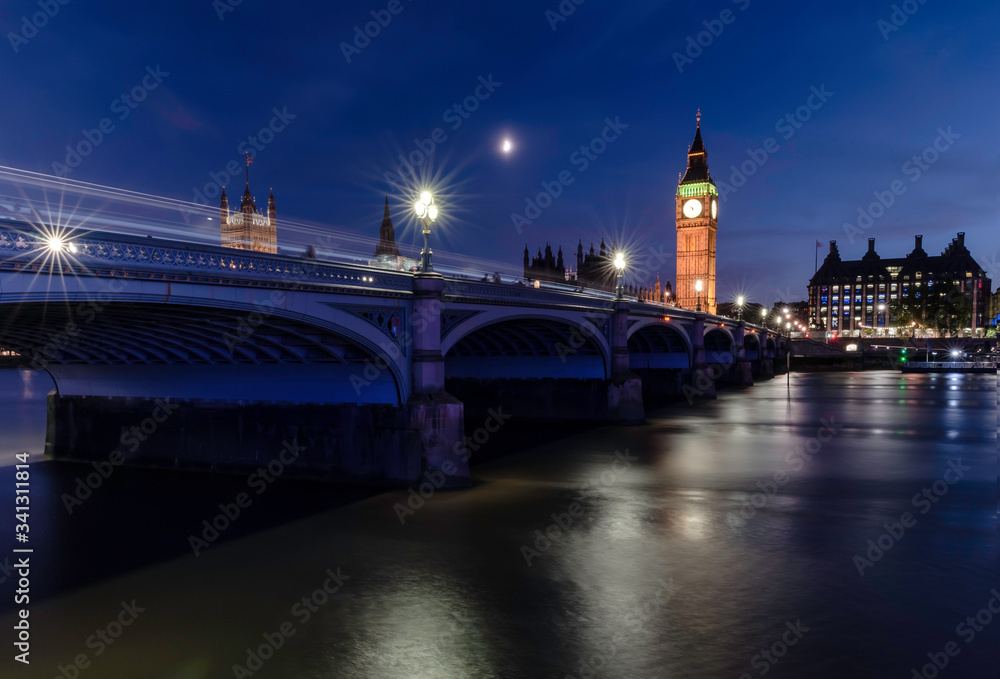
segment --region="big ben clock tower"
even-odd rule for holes
[[[677,304],[683,308],[694,310],[698,303],[697,280],[703,281],[700,296],[702,310],[712,314],[717,313],[716,282],[716,241],[718,206],[718,192],[708,169],[707,156],[700,130],[700,114],[699,110],[695,137],[688,153],[686,172],[678,185],[676,197],[676,229],[677,235],[676,286],[675,293]]]

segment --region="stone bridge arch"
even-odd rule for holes
[[[629,330],[628,340],[630,369],[675,369],[688,370],[692,367],[693,351],[691,341],[685,329],[675,324],[654,319],[634,324]]]
[[[715,326],[706,328],[704,334],[705,361],[710,364],[731,364],[735,363],[734,354],[734,337],[726,327]]]
[[[760,338],[758,334],[754,332],[745,332],[743,338],[743,342],[746,359],[752,362],[759,362],[763,356]]]
[[[512,314],[501,310],[490,310],[473,315],[459,323],[443,337],[441,351],[445,361],[446,378],[566,378],[571,379],[608,378],[610,369],[610,349],[603,329],[610,316],[600,315],[585,319],[582,314],[521,310]]]
[[[265,289],[243,294],[241,299],[141,295],[133,292],[110,295],[78,290],[60,295],[50,291],[42,303],[26,295],[0,303],[0,345],[26,356],[34,367],[48,371],[61,397],[76,395],[143,398],[218,399],[275,402],[400,404],[406,401],[410,383],[409,366],[402,342],[379,336],[365,319],[329,305],[313,303],[306,293]]]

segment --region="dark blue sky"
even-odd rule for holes
[[[26,43],[10,39],[39,8],[37,2],[10,0],[0,8],[0,67],[7,97],[0,111],[0,164],[46,173],[106,117],[115,127],[69,177],[188,201],[239,155],[238,144],[270,123],[275,108],[296,115],[259,153],[250,175],[259,204],[273,185],[280,216],[377,237],[384,193],[390,192],[399,241],[416,244],[419,235],[404,216],[406,195],[385,183],[384,175],[439,127],[446,137],[422,171],[435,178],[444,217],[434,234],[435,250],[463,253],[483,260],[482,269],[519,269],[524,245],[574,248],[614,234],[643,252],[662,249],[669,256],[654,268],[674,279],[674,194],[700,106],[711,171],[718,182],[731,182],[732,168],[772,136],[779,147],[721,206],[718,244],[719,300],[726,301],[742,290],[758,301],[804,297],[816,243],[837,239],[844,257],[860,257],[872,235],[882,256],[898,256],[912,249],[912,235],[922,233],[927,252],[940,252],[958,231],[988,270],[998,258],[998,155],[997,134],[1000,6],[993,3],[911,2],[916,12],[890,33],[890,2],[776,3],[748,0],[696,3],[584,2],[553,29],[545,10],[558,11],[559,2],[451,3],[399,0],[400,12],[348,63],[340,46],[389,2],[269,2],[245,0],[218,18],[225,0],[137,3],[70,0]],[[565,169],[574,182],[519,234],[510,217]],[[844,228],[898,179],[907,190],[851,244]],[[158,65],[168,76],[121,121],[122,105],[112,103]],[[628,127],[583,169],[571,156],[616,118]],[[675,55],[719,16],[731,21],[680,73]],[[476,93],[480,76],[501,83],[467,118],[445,117],[446,110]],[[811,87],[833,92],[798,129],[775,124],[810,101]],[[920,173],[903,164],[937,142],[942,151]],[[218,227],[205,220],[180,227],[205,234]],[[311,239],[278,229],[282,245]],[[497,149],[505,133],[516,145],[506,158]],[[229,181],[229,195],[242,192],[242,175]],[[959,136],[941,142],[939,128]]]

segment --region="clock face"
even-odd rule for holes
[[[702,202],[696,199],[691,199],[686,202],[683,207],[683,212],[686,217],[690,218],[694,218],[700,215],[702,211]]]
[[[712,219],[716,219],[718,210],[717,200],[713,199],[711,206],[711,213]]]

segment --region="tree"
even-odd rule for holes
[[[935,330],[951,335],[971,325],[972,308],[971,293],[963,292],[960,285],[953,282],[939,281],[935,286],[911,286],[906,294],[890,305],[890,316],[892,325]]]
[[[951,282],[937,284],[928,296],[926,310],[929,321],[937,329],[953,335],[963,329],[971,326],[973,309],[971,292],[963,292],[961,286]]]

